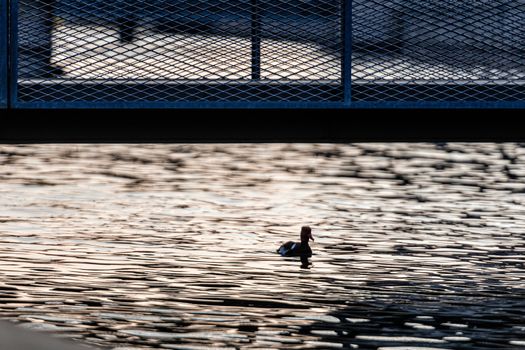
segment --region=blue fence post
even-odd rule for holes
[[[8,81],[8,90],[9,108],[16,108],[18,79],[18,0],[7,0],[9,5],[8,10],[9,11],[8,32],[9,43],[8,48]]]
[[[342,54],[342,63],[341,67],[343,88],[344,90],[344,105],[349,108],[351,104],[351,77],[352,35],[352,0],[342,0],[341,8],[342,7],[341,19],[342,25],[342,43],[343,47]]]
[[[0,0],[0,108],[8,108],[8,55],[9,57],[7,42],[8,44],[8,37],[9,33],[7,19],[8,21],[8,0]]]

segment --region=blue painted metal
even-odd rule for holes
[[[34,109],[43,109],[47,108],[54,109],[169,109],[173,108],[188,109],[304,109],[372,109],[376,108],[385,109],[525,109],[525,101],[506,102],[504,101],[461,101],[455,102],[439,101],[435,102],[427,101],[406,101],[352,102],[350,106],[343,102],[159,102],[87,102],[83,101],[73,102],[66,102],[57,101],[53,102],[15,102],[13,108]]]
[[[8,4],[7,0],[0,0],[0,108],[8,108],[8,56],[9,58],[8,49],[8,8]]]
[[[239,23],[242,28],[245,18],[247,26],[246,36],[251,46],[249,59],[252,83],[261,83],[260,87],[245,84],[245,80],[239,80],[238,86],[213,87],[215,77],[203,83],[196,83],[189,78],[178,87],[174,85],[166,85],[168,90],[158,92],[158,101],[154,89],[162,89],[164,85],[159,82],[143,100],[133,100],[134,93],[129,93],[126,101],[125,91],[116,95],[111,88],[101,89],[100,95],[93,97],[93,91],[97,90],[96,84],[76,82],[68,79],[54,81],[49,78],[43,78],[47,84],[28,86],[26,80],[18,80],[19,55],[18,50],[18,4],[20,0],[0,0],[0,28],[3,34],[0,38],[0,107],[25,108],[114,108],[122,109],[175,108],[327,108],[347,109],[358,108],[525,108],[525,101],[515,96],[523,96],[525,86],[509,78],[507,83],[497,84],[490,78],[483,78],[487,83],[459,83],[452,78],[444,78],[445,83],[436,83],[437,78],[429,77],[417,78],[427,83],[415,82],[414,76],[402,76],[407,81],[397,84],[392,82],[390,77],[377,77],[366,70],[392,69],[393,61],[400,65],[408,65],[414,71],[418,63],[410,60],[424,58],[422,62],[431,68],[420,68],[422,75],[426,74],[424,69],[431,71],[446,61],[434,52],[432,57],[427,55],[424,49],[415,45],[427,41],[440,45],[444,45],[439,35],[427,37],[412,13],[401,15],[398,8],[399,0],[337,0],[337,11],[341,11],[339,19],[326,15],[327,25],[336,21],[341,35],[336,39],[323,37],[326,33],[315,39],[302,37],[298,34],[290,34],[293,39],[284,36],[285,40],[312,41],[327,50],[334,49],[340,59],[340,80],[335,81],[337,88],[328,85],[319,87],[320,82],[313,80],[311,86],[299,86],[294,82],[276,86],[265,87],[263,83],[271,80],[261,76],[261,40],[266,35],[273,39],[284,32],[267,34],[269,29],[284,24],[288,15],[291,27],[301,27],[300,20],[322,17],[321,10],[331,11],[319,6],[315,7],[315,1],[327,5],[326,0],[309,0],[301,3],[314,3],[314,14],[303,15],[295,13],[283,5],[294,0],[281,0],[275,7],[282,11],[269,18],[267,8],[272,3],[265,0],[247,0],[244,10],[249,12]],[[372,60],[360,71],[365,77],[362,84],[352,79],[352,68],[356,60],[353,56],[359,43],[354,40],[354,30],[364,35],[370,35],[376,42],[358,52],[357,56],[372,55]],[[403,32],[395,22],[383,26],[382,14],[392,10],[398,17],[405,16],[414,28],[416,34]],[[507,40],[506,34],[500,34],[501,27],[493,23],[501,23],[486,17],[496,29],[488,27],[486,40],[500,37]],[[363,8],[377,6],[378,10],[368,17],[354,17],[356,2]],[[396,47],[399,43],[388,32],[393,30],[399,35],[403,34],[412,40],[407,48]],[[209,14],[202,14],[199,9],[195,14],[197,24],[201,21],[216,18]],[[463,55],[454,55],[449,47],[442,51],[451,55],[451,66],[457,60],[466,60]],[[181,91],[180,96],[194,95],[173,100],[166,96],[165,91],[177,91]],[[511,68],[524,68],[512,55],[506,63]],[[512,50],[514,41],[503,41],[505,51]],[[490,50],[484,52],[489,61],[498,59],[498,52],[491,56]],[[419,3],[414,0],[406,0],[404,6],[412,6],[417,9]],[[513,16],[522,16],[511,6],[506,9]],[[253,93],[253,95],[235,100],[240,93]],[[438,27],[443,19],[433,14]],[[263,17],[272,19],[271,25],[264,24]],[[465,20],[460,12],[456,25]],[[448,74],[445,68],[434,75]],[[518,27],[509,22],[509,26],[516,32]],[[133,19],[134,10],[125,10]],[[223,100],[217,99],[218,94],[228,96]],[[256,96],[266,96],[267,100],[257,100]],[[312,11],[296,7],[290,5],[295,10]],[[231,35],[225,29],[220,35]],[[462,40],[461,34],[457,35],[458,43]],[[473,30],[472,35],[482,35]],[[423,61],[427,57],[431,63]],[[128,91],[138,91],[132,87]],[[302,96],[315,96],[309,99]],[[307,31],[306,36],[314,34]],[[393,73],[379,72],[385,75]],[[176,10],[174,14],[181,15]],[[109,85],[112,79],[107,79]],[[181,90],[186,85],[186,90]]]
[[[9,3],[9,53],[9,67],[8,71],[9,79],[8,77],[9,91],[8,95],[9,99],[9,106],[16,109],[17,95],[18,83],[17,79],[18,75],[18,0],[7,0]]]
[[[525,101],[361,101],[357,102],[353,102],[351,107],[355,109],[371,109],[375,108],[382,109],[521,109],[525,108]]]
[[[170,108],[191,109],[219,109],[223,108],[234,109],[330,109],[336,109],[347,108],[342,102],[208,102],[204,101],[192,102],[164,102],[160,101],[156,102],[87,102],[83,101],[73,102],[65,102],[57,101],[55,102],[16,102],[14,106],[16,108],[38,109],[39,108],[98,109],[166,109]]]

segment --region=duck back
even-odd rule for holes
[[[300,242],[288,241],[280,246],[277,250],[277,254],[278,253],[282,256],[287,257],[300,256],[301,254],[301,244]],[[311,256],[311,253],[309,252],[308,256]]]

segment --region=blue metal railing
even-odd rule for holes
[[[114,2],[69,0],[0,0],[3,5],[0,23],[7,29],[7,4],[11,5],[10,28],[0,40],[0,46],[6,48],[0,58],[0,106],[35,108],[181,108],[252,107],[308,108],[483,107],[506,108],[525,107],[525,28],[515,23],[525,19],[525,5],[517,0],[476,1],[424,0],[233,0],[119,0]]]
[[[7,22],[8,15],[8,4],[7,0],[0,0],[0,33],[2,33],[0,36],[0,108],[7,108],[8,104],[8,48],[7,44],[8,40],[8,20]]]

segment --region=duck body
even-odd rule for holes
[[[280,246],[277,250],[277,253],[284,257],[289,257],[300,256],[302,251],[300,242],[288,241]],[[311,258],[312,254],[311,249],[308,249],[307,256]]]

